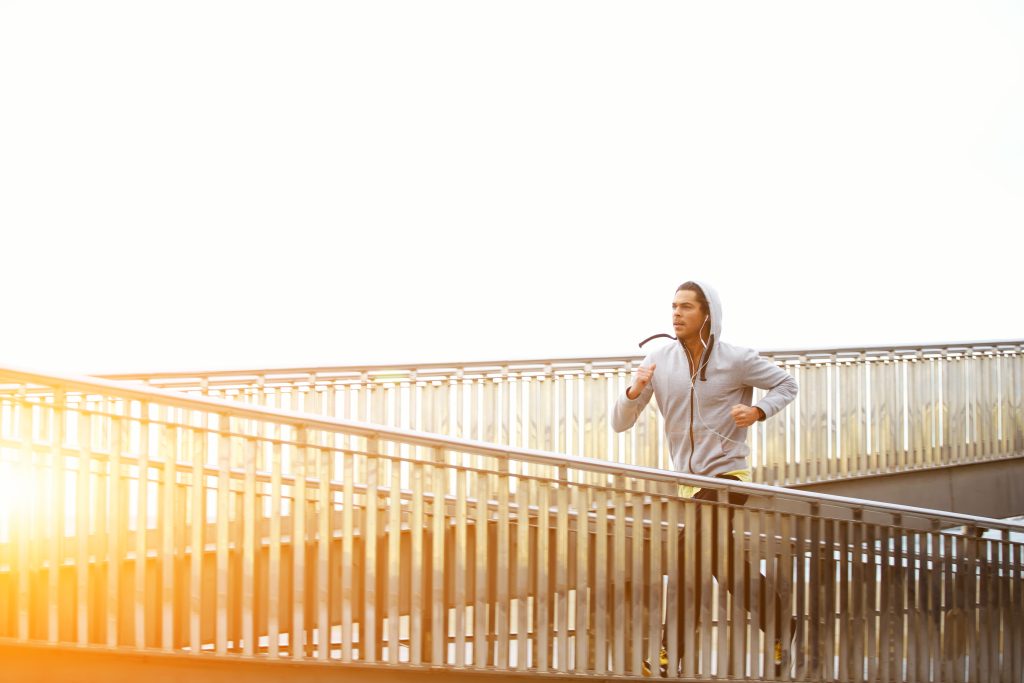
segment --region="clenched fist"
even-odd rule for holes
[[[642,392],[646,386],[650,383],[656,368],[656,364],[652,364],[648,366],[642,366],[637,369],[637,375],[631,387],[628,388],[626,394],[628,399],[635,400]]]
[[[743,428],[748,427],[753,424],[761,418],[763,414],[758,408],[740,404],[734,406],[731,410],[731,415],[737,426]]]

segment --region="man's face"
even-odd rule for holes
[[[680,340],[698,338],[706,315],[703,310],[697,294],[688,290],[682,290],[675,293],[672,306],[672,320],[676,338]]]

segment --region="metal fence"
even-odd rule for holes
[[[1024,673],[1024,527],[1004,522],[681,475],[650,469],[195,397],[115,381],[47,376],[0,368],[9,389],[0,403],[0,638],[228,657],[284,658],[478,670],[642,676],[645,659],[656,669],[664,643],[668,676],[859,681],[1019,681]],[[717,489],[718,501],[696,501],[671,494],[681,482]],[[778,639],[789,653],[776,671],[773,645]]]
[[[766,356],[791,373],[801,386],[797,399],[785,411],[748,431],[754,481],[780,486],[1007,457],[1024,453],[1024,341],[867,348],[764,352]],[[671,470],[665,445],[662,421],[653,401],[632,430],[620,435],[610,428],[610,408],[630,383],[640,356],[360,367],[330,367],[111,376],[179,390],[262,405],[481,440],[511,446],[586,455],[610,461]],[[765,393],[756,389],[755,402]]]

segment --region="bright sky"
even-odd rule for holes
[[[763,349],[1024,337],[1021,311],[1024,210],[1024,5],[1018,2],[510,2],[417,0],[409,2],[56,2],[0,0],[0,363],[79,373],[630,354],[642,337],[669,329],[670,299],[679,282],[700,277],[718,286],[725,308],[723,339]]]

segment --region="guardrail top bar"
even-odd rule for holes
[[[506,367],[524,368],[529,367],[543,368],[547,366],[593,364],[597,366],[619,364],[643,359],[644,354],[592,357],[581,357],[455,362],[401,363],[333,366],[308,366],[273,368],[200,371],[187,371],[101,374],[97,376],[112,380],[143,379],[157,377],[164,379],[178,379],[243,375],[252,376],[304,375],[324,373],[373,373],[414,369],[419,370],[454,370],[467,368],[500,370]],[[779,358],[797,358],[805,356],[826,356],[844,354],[868,354],[909,351],[945,351],[1024,347],[1024,340],[996,340],[865,346],[861,347],[829,347],[806,349],[761,350],[762,355]]]
[[[858,509],[891,514],[915,515],[939,519],[952,525],[974,526],[1020,532],[1024,532],[1024,525],[995,519],[796,490],[751,483],[736,482],[645,467],[532,449],[501,447],[491,443],[445,436],[368,423],[238,403],[230,400],[190,395],[158,388],[92,377],[49,373],[0,364],[0,378],[7,378],[13,382],[51,386],[57,385],[75,391],[112,394],[128,400],[151,401],[182,408],[230,414],[234,416],[268,420],[296,426],[342,431],[367,438],[381,438],[410,445],[453,450],[490,456],[509,457],[549,466],[565,466],[613,475],[634,476],[643,479],[721,489],[747,491],[751,494],[767,494],[776,498],[809,503],[833,503]]]

